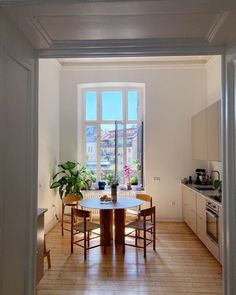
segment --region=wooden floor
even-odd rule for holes
[[[81,248],[76,247],[74,255],[70,255],[70,247],[69,232],[66,232],[64,237],[61,236],[60,226],[58,225],[46,236],[47,248],[51,248],[52,268],[47,270],[45,259],[45,274],[37,288],[37,295],[74,295],[89,294],[94,295],[107,294],[111,295],[116,294],[160,294],[158,295],[187,294],[191,295],[200,294],[222,294],[222,269],[220,265],[198,239],[184,223],[157,223],[157,248],[155,253],[150,246],[150,250],[148,248],[146,261],[144,260],[142,250],[131,247],[126,247],[126,253],[123,257],[121,248],[109,248],[105,256],[100,248],[90,249],[86,263],[84,261]]]

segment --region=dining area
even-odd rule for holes
[[[63,236],[64,234],[64,230],[70,231],[71,247],[71,253],[74,253],[74,246],[78,246],[84,249],[84,259],[87,259],[88,250],[101,246],[103,249],[103,253],[106,254],[108,248],[114,245],[116,248],[120,246],[124,255],[125,253],[125,246],[131,246],[143,249],[143,256],[146,257],[146,248],[151,242],[153,245],[153,250],[155,250],[155,230],[156,216],[155,218],[156,208],[152,204],[152,197],[146,194],[142,194],[138,193],[136,197],[118,196],[115,201],[110,198],[94,197],[80,200],[80,198],[76,199],[75,196],[68,196],[62,200],[62,221],[61,226]],[[64,213],[67,206],[71,212],[67,216],[68,220],[65,226]],[[99,210],[99,218],[94,219],[92,210]],[[126,240],[128,237],[129,240],[133,239],[133,241],[128,243]],[[128,214],[129,219],[125,218]]]
[[[156,222],[155,234],[155,252],[152,245],[146,247],[146,258],[144,258],[144,250],[130,246],[125,246],[125,254],[123,251],[122,232],[125,242],[135,244],[135,239],[125,236],[133,229],[125,227],[139,218],[133,213],[131,208],[123,208],[122,198],[126,198],[122,196],[119,205],[119,195],[116,204],[106,204],[100,204],[99,197],[94,200],[92,196],[90,201],[82,200],[83,207],[74,208],[84,212],[93,211],[89,206],[102,206],[105,216],[112,218],[112,224],[109,228],[110,239],[106,239],[105,252],[102,237],[98,235],[95,240],[89,240],[89,247],[98,246],[87,250],[86,260],[84,254],[84,248],[74,244],[73,254],[71,251],[71,236],[70,223],[64,223],[65,230],[63,236],[61,222],[57,224],[46,236],[47,249],[50,249],[52,266],[48,269],[46,258],[44,275],[37,287],[36,295],[55,295],[120,294],[159,294],[163,295],[205,293],[206,283],[214,279],[214,285],[208,285],[209,294],[221,294],[221,269],[219,265],[207,250],[191,231],[186,224],[179,222]],[[107,219],[97,218],[97,214],[90,214],[89,218],[86,214],[83,218],[87,218],[88,222],[98,224],[100,228],[93,230],[98,234],[106,232],[108,228],[100,229],[104,222],[107,226]],[[124,227],[116,218],[121,213],[117,210],[125,210],[125,222]],[[73,237],[80,239],[84,238],[83,232]],[[140,239],[136,243],[142,247],[144,241]],[[91,239],[96,235],[86,233]],[[131,197],[132,203],[137,197]],[[85,241],[80,241],[80,242],[83,246]],[[70,221],[71,216],[66,217]],[[121,228],[121,234],[117,229]],[[141,238],[144,233],[140,233]],[[116,209],[118,214],[115,216]],[[88,238],[86,243],[88,247]],[[110,231],[113,227],[112,234]]]

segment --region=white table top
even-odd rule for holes
[[[110,202],[106,203],[103,203],[101,202],[99,197],[95,197],[97,198],[90,198],[80,201],[80,206],[93,209],[110,209],[108,210],[115,209],[123,209],[135,207],[143,204],[144,202],[138,199],[130,197],[117,197],[117,202],[115,203]]]

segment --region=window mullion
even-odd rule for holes
[[[127,139],[126,128],[127,122],[128,106],[128,92],[126,88],[124,91],[124,102],[123,113],[124,111],[123,124],[124,125],[123,127],[124,131],[123,129],[123,164],[126,165],[127,163]]]
[[[101,132],[102,110],[102,106],[101,89],[97,90],[97,166],[96,164],[97,172],[97,179],[100,180],[101,178]]]

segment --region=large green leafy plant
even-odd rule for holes
[[[59,194],[61,199],[68,194],[74,194],[78,195],[82,198],[83,196],[81,192],[82,189],[87,189],[89,185],[89,182],[94,180],[91,174],[90,170],[85,167],[77,162],[68,161],[66,162],[58,165],[58,166],[61,170],[54,175],[53,178],[53,182],[50,186],[51,189],[59,188]]]

